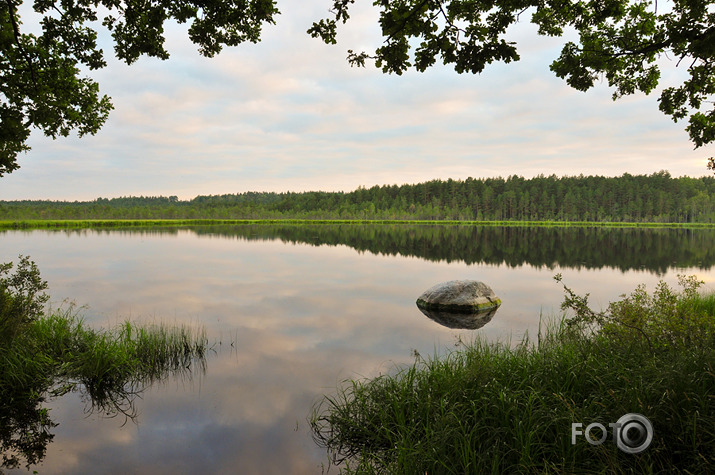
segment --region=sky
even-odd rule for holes
[[[585,93],[574,90],[550,71],[548,66],[559,55],[564,39],[540,37],[526,15],[510,31],[510,41],[515,41],[522,60],[509,64],[493,63],[481,75],[457,74],[451,67],[439,65],[423,73],[410,71],[400,76],[384,74],[373,65],[355,69],[346,61],[347,49],[372,51],[381,44],[377,10],[367,2],[356,2],[349,22],[338,30],[338,45],[326,45],[305,33],[314,21],[327,16],[331,0],[302,0],[298,2],[280,2],[276,25],[265,25],[261,41],[225,49],[215,58],[203,58],[187,36],[187,25],[169,24],[166,30],[168,61],[144,57],[130,66],[114,59],[110,37],[100,30],[100,40],[109,66],[90,73],[115,105],[106,124],[95,136],[50,139],[35,129],[30,138],[31,151],[18,157],[20,169],[0,178],[0,200],[40,199],[81,201],[124,196],[177,196],[182,200],[204,195],[261,191],[350,191],[362,186],[416,183],[429,180],[548,175],[594,175],[651,174],[665,169],[675,176],[707,176],[706,158],[715,154],[713,145],[694,150],[682,121],[677,124],[658,110],[659,89],[648,95],[638,94],[614,101],[606,81]],[[664,56],[661,88],[680,84],[686,71]],[[23,14],[23,33],[37,28],[29,14]]]

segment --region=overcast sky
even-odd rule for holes
[[[187,38],[186,26],[172,25],[167,30],[168,61],[144,57],[130,67],[113,59],[110,42],[103,43],[109,67],[92,73],[103,93],[111,96],[115,107],[103,129],[95,136],[49,139],[36,130],[30,138],[31,151],[19,157],[20,169],[0,179],[0,199],[92,200],[98,197],[176,195],[185,200],[198,195],[261,191],[352,190],[361,185],[415,183],[432,179],[551,175],[597,175],[648,174],[667,169],[673,176],[706,176],[706,157],[715,154],[713,145],[694,150],[682,122],[676,124],[658,110],[657,93],[636,95],[614,102],[606,82],[585,93],[573,90],[549,70],[549,64],[558,56],[563,40],[537,36],[527,17],[512,29],[522,60],[511,64],[492,64],[481,75],[459,74],[441,65],[425,73],[409,72],[401,76],[387,75],[373,67],[352,69],[345,59],[347,50],[372,50],[381,43],[376,12],[368,3],[354,8],[353,19],[339,30],[338,45],[330,47],[304,33],[314,20],[325,17],[331,0],[303,0],[299,2],[279,2],[278,24],[265,27],[262,42],[226,49],[212,60],[201,56]],[[664,60],[662,87],[677,85],[684,72],[675,68],[675,61]],[[33,28],[31,18],[23,16],[25,33]]]

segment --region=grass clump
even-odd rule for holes
[[[327,449],[334,463],[341,464],[345,473],[455,474],[508,473],[710,473],[715,466],[715,295],[702,296],[696,292],[701,283],[692,278],[681,277],[682,291],[677,292],[661,282],[651,296],[641,287],[598,313],[588,307],[588,296],[577,296],[567,286],[563,306],[574,314],[551,326],[535,342],[525,341],[513,348],[507,345],[476,340],[440,358],[418,358],[413,365],[370,380],[346,381],[336,394],[324,397],[315,407],[310,420],[316,442]],[[582,435],[572,444],[572,423],[609,425],[627,413],[643,413],[653,425],[654,438],[646,450],[635,455],[618,449],[610,431],[603,445],[590,445]],[[596,428],[591,434],[598,439],[602,433]]]
[[[51,429],[57,425],[50,419],[48,410],[41,406],[46,400],[75,390],[81,392],[91,411],[100,411],[109,416],[121,414],[130,418],[135,416],[134,400],[148,384],[179,374],[189,374],[194,367],[204,368],[208,342],[203,331],[185,327],[170,327],[165,325],[141,326],[127,321],[110,330],[96,330],[86,326],[73,306],[45,313],[43,309],[48,297],[44,292],[48,285],[41,279],[36,264],[21,255],[16,271],[11,275],[12,264],[0,264],[0,452],[2,456],[0,468],[17,468],[23,463],[28,467],[41,461],[53,436]]]
[[[101,410],[110,415],[118,412],[130,415],[124,408],[131,405],[132,395],[145,386],[172,375],[189,372],[192,366],[204,367],[207,340],[203,331],[198,332],[188,327],[172,327],[162,324],[142,326],[127,321],[109,330],[96,330],[85,326],[72,307],[53,313],[36,321],[28,333],[28,340],[32,342],[36,354],[41,354],[50,359],[54,385],[65,390],[77,388],[85,392],[93,408]]]

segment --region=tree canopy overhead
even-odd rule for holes
[[[660,110],[676,121],[687,118],[687,131],[696,148],[715,141],[715,12],[715,2],[706,0],[676,0],[670,1],[622,0],[375,0],[374,4],[380,9],[380,22],[384,43],[372,53],[348,51],[348,59],[352,65],[363,66],[369,58],[385,72],[400,74],[411,68],[424,72],[439,60],[459,72],[481,73],[493,61],[509,62],[519,60],[516,43],[509,39],[508,27],[527,18],[538,27],[538,34],[561,37],[570,29],[578,34],[579,42],[565,41],[560,55],[550,66],[551,70],[575,89],[585,91],[593,87],[596,81],[605,78],[614,90],[613,100],[641,91],[647,94],[655,89],[661,77],[659,58],[665,56],[678,66],[687,67],[688,77],[682,84],[666,87],[658,100]],[[349,21],[349,8],[356,0],[333,0],[331,17],[314,23],[307,32],[329,44],[336,44],[338,24]],[[707,167],[715,169],[711,158]]]
[[[273,23],[278,11],[273,0],[35,0],[32,8],[43,17],[41,21],[42,33],[37,35],[23,33],[19,10],[22,0],[0,0],[0,177],[18,168],[17,154],[30,149],[26,143],[32,127],[39,128],[49,137],[66,136],[75,129],[80,136],[97,132],[105,122],[112,107],[109,97],[100,95],[98,84],[90,78],[81,76],[80,68],[95,70],[106,66],[102,50],[97,46],[97,31],[91,23],[99,21],[110,31],[114,41],[116,57],[130,64],[144,54],[165,59],[170,55],[165,49],[164,26],[167,21],[190,23],[188,34],[203,55],[210,57],[220,52],[224,46],[234,46],[246,41],[259,42],[263,23]]]
[[[676,121],[687,118],[689,135],[696,148],[715,141],[715,2],[704,0],[645,1],[641,0],[376,0],[384,42],[371,53],[348,51],[349,62],[362,67],[371,58],[384,72],[400,74],[411,67],[422,72],[439,61],[453,66],[457,72],[479,73],[493,61],[511,62],[519,59],[517,46],[509,37],[509,26],[529,18],[541,35],[560,36],[569,31],[577,31],[579,42],[566,41],[559,57],[551,65],[551,70],[575,89],[587,91],[602,77],[612,86],[614,99],[640,91],[648,93],[654,90],[661,78],[659,58],[665,56],[676,65],[687,69],[688,76],[682,83],[664,88],[658,100],[660,109]],[[74,129],[80,136],[97,132],[105,122],[112,107],[109,97],[100,94],[98,83],[80,73],[106,67],[102,50],[98,46],[95,25],[99,22],[111,32],[116,56],[130,65],[143,54],[166,59],[164,26],[167,21],[190,23],[189,36],[204,56],[213,56],[227,46],[259,41],[263,25],[273,23],[278,11],[273,0],[34,0],[33,7],[42,17],[40,35],[23,33],[19,10],[22,0],[0,0],[0,177],[18,168],[17,155],[29,149],[27,142],[32,128],[40,129],[49,137],[66,136]],[[317,21],[307,32],[331,44],[337,43],[337,26],[350,20],[349,9],[355,0],[332,0],[331,17]],[[708,166],[715,168],[712,158]]]

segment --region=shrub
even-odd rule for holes
[[[20,333],[25,330],[30,323],[41,317],[44,306],[49,297],[44,291],[47,287],[47,282],[41,279],[39,270],[34,262],[29,260],[29,257],[21,255],[15,273],[11,275],[8,274],[13,267],[13,263],[6,263],[0,264],[0,346],[7,346]]]

